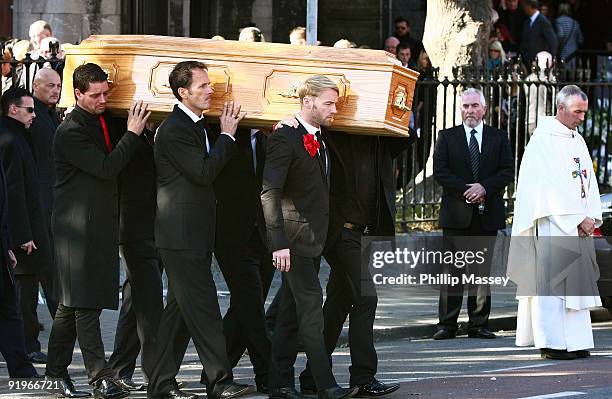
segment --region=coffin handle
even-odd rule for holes
[[[112,85],[114,82],[114,80],[110,77],[112,76],[111,73],[110,69],[106,68],[102,68],[102,69],[107,75],[107,82]]]
[[[406,103],[406,93],[402,90],[397,93],[394,100],[393,107],[394,107],[404,112],[409,111],[411,111],[411,109]]]

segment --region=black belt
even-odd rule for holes
[[[371,232],[371,230],[369,226],[364,226],[359,224],[355,224],[350,222],[345,222],[343,226],[345,228],[354,231],[358,232],[361,234],[365,235],[369,235]]]

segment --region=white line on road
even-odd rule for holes
[[[547,394],[543,395],[533,396],[518,398],[516,399],[546,399],[563,398],[572,396],[587,395],[585,394],[587,393],[583,392],[565,391],[567,392],[562,392],[551,394]]]
[[[492,373],[496,372],[509,371],[522,369],[537,368],[544,367],[556,364],[554,363],[545,363],[541,364],[537,364],[524,366],[521,366],[506,368],[491,370],[486,370],[482,372],[484,373]]]

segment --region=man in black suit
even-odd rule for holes
[[[14,270],[18,263],[17,258],[13,250],[12,231],[19,236],[18,241],[23,243],[15,251],[20,251],[19,258],[24,259],[28,257],[27,250],[32,254],[34,233],[39,234],[38,225],[43,220],[29,222],[30,213],[27,208],[30,204],[40,211],[25,192],[26,187],[35,189],[36,182],[31,182],[32,165],[26,165],[27,152],[23,153],[23,137],[19,137],[31,123],[34,117],[33,100],[24,89],[13,88],[6,91],[1,100],[2,113],[3,113],[0,138],[0,343],[0,351],[7,363],[10,378],[32,377],[38,374],[26,356],[25,336],[19,296],[25,294],[23,286],[37,280],[31,278],[19,281],[22,277],[15,277]],[[11,167],[11,181],[4,175],[4,165]],[[9,209],[9,200],[22,202]],[[10,222],[19,224],[16,229],[11,230]],[[26,267],[35,269],[37,265],[32,264]],[[8,189],[14,192],[9,198]],[[7,155],[10,162],[4,161]],[[27,219],[17,219],[21,216]],[[23,172],[27,172],[29,179]]]
[[[6,362],[10,378],[28,378],[37,376],[36,370],[26,357],[23,324],[15,284],[13,269],[17,264],[17,260],[12,250],[12,245],[9,228],[9,215],[7,196],[7,184],[1,162],[0,163],[0,289],[0,351]]]
[[[378,381],[375,377],[377,369],[377,356],[373,340],[373,327],[377,304],[376,290],[368,269],[362,269],[361,238],[368,235],[393,237],[395,233],[395,176],[394,159],[409,147],[416,137],[413,131],[409,137],[399,138],[354,135],[338,132],[330,132],[328,136],[331,150],[331,185],[330,222],[326,246],[323,255],[332,269],[326,289],[327,296],[324,306],[324,332],[326,348],[330,356],[334,350],[346,319],[350,313],[349,344],[351,357],[350,376],[350,385],[359,387],[358,396],[383,396],[399,389],[399,384],[388,384]],[[314,386],[310,366],[300,376],[301,393],[310,393]]]
[[[541,14],[539,10],[540,2],[537,0],[523,0],[523,9],[528,18],[524,19],[520,45],[520,51],[525,65],[530,69],[537,54],[542,51],[545,51],[556,57],[558,49],[558,39],[551,23],[545,16]]]
[[[139,138],[140,144],[134,155],[118,176],[119,194],[119,240],[125,263],[127,277],[123,285],[122,304],[117,325],[113,352],[109,360],[109,366],[115,373],[114,377],[118,385],[127,390],[141,390],[143,386],[132,381],[137,356],[142,350],[141,363],[145,378],[149,377],[155,364],[156,350],[156,339],[163,306],[163,300],[161,272],[157,259],[154,238],[154,227],[156,204],[156,173],[153,153],[154,133],[148,127]]]
[[[49,68],[43,68],[38,70],[33,82],[33,89],[34,105],[36,116],[29,129],[27,137],[36,163],[38,173],[41,196],[44,208],[50,241],[53,243],[51,228],[51,218],[53,206],[53,189],[55,182],[55,171],[53,155],[53,142],[56,131],[61,121],[55,107],[59,99],[61,91],[61,79],[57,72]],[[40,271],[39,277],[49,312],[54,317],[58,304],[54,278],[55,262],[53,261],[50,267]]]
[[[235,383],[227,355],[222,321],[217,298],[216,288],[211,271],[211,263],[215,237],[216,200],[213,183],[236,150],[234,135],[239,122],[245,115],[233,102],[225,104],[220,120],[222,132],[213,147],[207,132],[202,112],[210,107],[213,92],[205,64],[193,60],[177,63],[169,77],[170,86],[179,103],[157,131],[154,152],[157,175],[157,209],[155,225],[155,240],[168,277],[169,292],[167,305],[162,315],[158,337],[159,356],[150,377],[148,391],[149,397],[178,398],[198,397],[180,391],[175,380],[190,338],[192,338],[208,379],[207,396],[214,399],[225,399],[241,396],[249,391],[249,386]]]
[[[329,217],[329,174],[331,166],[328,144],[323,139],[321,130],[332,123],[338,97],[338,88],[328,77],[317,75],[305,80],[298,91],[302,109],[296,117],[300,124],[297,128],[286,126],[277,129],[268,140],[261,197],[266,224],[269,248],[272,252],[274,264],[278,270],[285,273],[273,340],[269,383],[270,398],[298,398],[303,397],[295,390],[293,367],[297,354],[300,338],[313,371],[313,377],[320,399],[353,397],[358,388],[340,388],[335,380],[324,344],[323,330],[322,294],[318,276],[320,258],[327,236]]]
[[[481,250],[488,248],[488,257],[481,268],[468,269],[467,273],[484,275],[489,273],[489,260],[498,230],[505,227],[505,207],[503,197],[505,188],[514,178],[513,160],[507,133],[483,124],[483,117],[486,111],[486,104],[484,96],[480,90],[469,88],[464,91],[461,97],[461,112],[463,124],[440,132],[434,152],[434,178],[443,188],[439,222],[444,238],[456,249],[455,245],[465,245],[465,237],[469,237],[471,249]],[[471,286],[468,296],[468,336],[476,338],[496,338],[488,328],[488,320],[491,306],[490,289],[488,285]],[[446,339],[455,337],[457,328],[457,319],[460,312],[463,294],[463,284],[441,286],[440,293],[438,330],[433,339]],[[446,265],[445,273],[461,275],[462,269],[453,265]]]
[[[271,346],[265,327],[264,316],[264,307],[275,269],[272,265],[272,257],[265,244],[266,240],[265,222],[260,197],[265,159],[266,135],[258,129],[239,129],[236,134],[236,150],[232,159],[223,169],[216,179],[214,184],[217,201],[217,210],[215,255],[230,291],[230,306],[223,320],[227,351],[231,367],[235,367],[246,349],[253,365],[257,390],[262,393],[267,393],[267,385]]]
[[[72,397],[89,395],[75,390],[67,370],[72,358],[75,341],[78,337],[88,375],[89,382],[93,387],[94,396],[101,398],[120,398],[130,394],[116,385],[112,379],[112,371],[107,364],[101,337],[99,317],[103,309],[118,309],[119,263],[118,253],[119,235],[117,176],[141,145],[140,137],[150,113],[142,102],[135,103],[128,112],[127,131],[114,147],[112,143],[110,116],[105,113],[109,87],[106,74],[97,64],[87,63],[74,69],[73,82],[76,105],[57,130],[54,142],[54,155],[56,170],[55,198],[52,221],[57,267],[60,279],[59,303],[50,337],[46,373],[48,377],[61,379],[65,396]]]
[[[38,273],[51,267],[52,258],[50,248],[48,231],[40,193],[39,181],[35,162],[26,138],[27,130],[35,117],[34,100],[24,88],[13,88],[6,91],[2,98],[2,118],[0,124],[0,151],[2,151],[3,165],[6,175],[11,235],[14,245],[13,251],[17,257],[18,265],[15,269],[16,284],[24,325],[26,348],[30,362],[46,363],[46,356],[40,352],[41,348],[38,340],[39,326],[37,315],[38,295]]]

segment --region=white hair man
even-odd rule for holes
[[[444,242],[449,244],[449,250],[487,250],[491,254],[498,230],[505,228],[506,211],[503,196],[505,188],[514,178],[513,160],[507,133],[485,124],[483,119],[487,109],[484,95],[479,89],[467,88],[461,96],[461,108],[462,124],[440,132],[433,156],[434,179],[443,187],[439,224],[443,230]],[[483,285],[470,286],[468,298],[468,337],[473,338],[495,339],[495,334],[488,329],[488,321],[491,305],[490,287]],[[432,338],[439,340],[454,338],[457,331],[457,321],[461,308],[464,286],[459,284],[441,286],[440,290],[438,331]],[[462,282],[464,273],[478,274],[484,277],[489,275],[489,257],[480,265],[474,264],[464,267],[447,265],[443,272],[459,277]],[[467,240],[471,248],[463,248]]]
[[[536,346],[544,358],[568,360],[590,356],[588,350],[594,346],[589,309],[601,305],[596,283],[599,274],[595,259],[593,242],[588,238],[602,221],[597,178],[594,173],[590,154],[583,138],[576,129],[584,120],[588,107],[588,97],[578,86],[570,85],[561,89],[556,98],[558,114],[541,118],[523,156],[519,175],[507,275],[518,285],[517,295],[519,299],[516,338],[517,346]]]
[[[39,48],[42,40],[47,37],[50,37],[52,34],[52,29],[49,23],[43,20],[39,20],[32,23],[29,28],[29,34],[30,40],[35,49]]]

